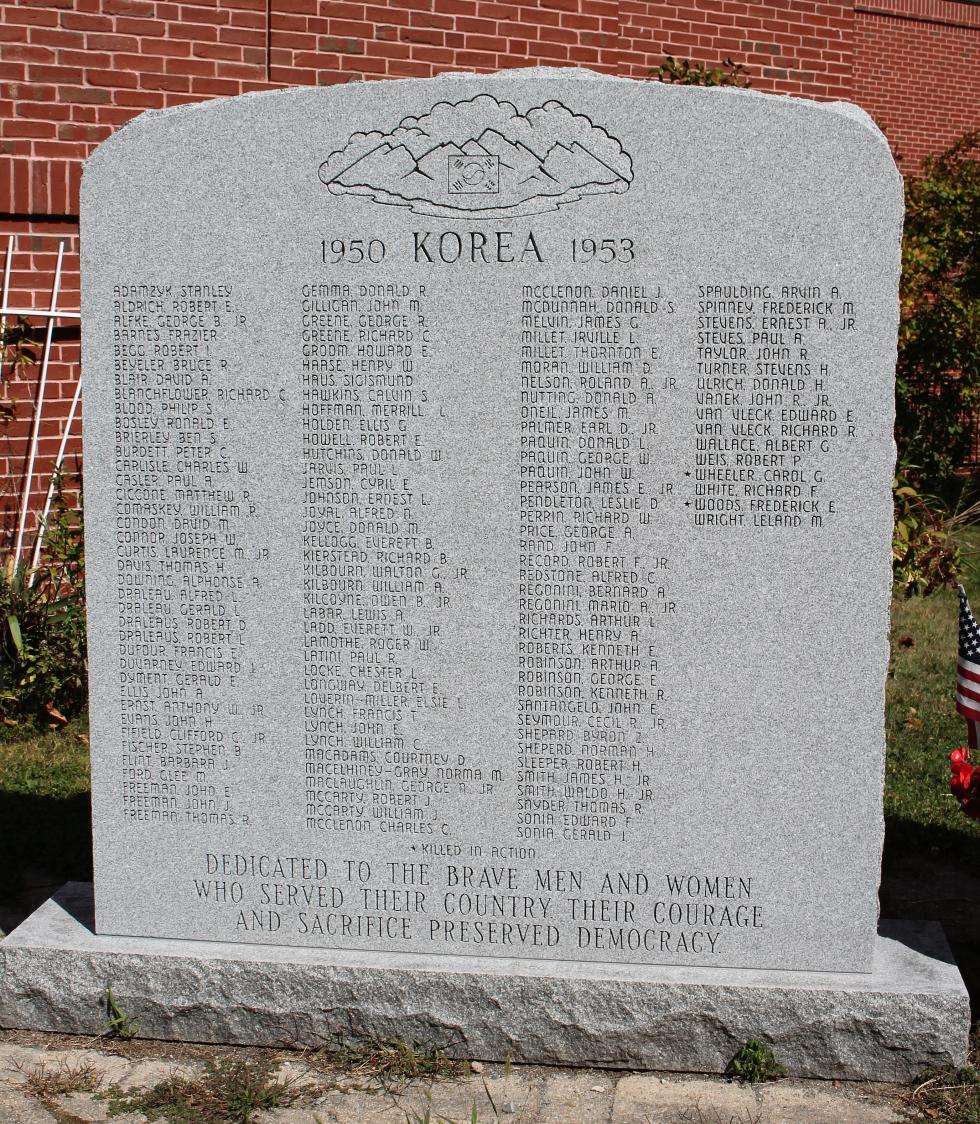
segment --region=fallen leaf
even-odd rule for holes
[[[57,728],[68,724],[68,719],[50,702],[45,705],[45,712],[51,720],[51,728]]]

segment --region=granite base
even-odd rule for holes
[[[92,929],[92,885],[71,882],[0,943],[0,1027],[95,1035],[105,1030],[107,988],[143,1038],[283,1047],[319,1047],[337,1039],[398,1038],[442,1047],[450,1056],[533,1063],[722,1073],[739,1046],[752,1037],[768,1043],[791,1076],[906,1081],[927,1067],[964,1063],[969,1023],[969,999],[940,927],[934,923],[884,922],[876,945],[874,971],[866,975],[750,970],[580,964],[490,958],[349,952],[95,935]]]

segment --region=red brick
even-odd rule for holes
[[[14,100],[29,100],[33,102],[52,101],[56,99],[56,87],[50,84],[30,83],[0,83],[0,96]]]
[[[231,96],[240,93],[240,83],[232,79],[195,77],[190,79],[190,88],[192,93],[204,96]]]
[[[131,120],[141,111],[139,108],[118,106],[105,106],[100,108],[99,113],[99,122],[116,127],[120,126]]]
[[[85,141],[95,143],[100,142],[111,135],[112,129],[107,125],[68,123],[58,126],[57,135],[59,140],[74,141]]]
[[[111,69],[111,54],[104,52],[65,50],[58,52],[58,65],[70,66],[86,69],[90,68]]]
[[[151,17],[156,14],[156,7],[152,0],[101,0],[101,7],[104,12],[114,15]]]
[[[318,71],[312,68],[304,69],[287,65],[275,67],[272,77],[277,82],[288,85],[313,85],[317,83]]]
[[[303,32],[289,32],[275,29],[272,33],[272,41],[277,49],[308,49],[316,42],[316,37]]]
[[[138,73],[145,71],[154,72],[160,72],[164,69],[166,58],[153,54],[142,54],[118,53],[112,55],[112,65],[113,69],[124,71],[132,71]]]
[[[161,37],[166,34],[166,23],[161,20],[118,16],[115,21],[115,28],[118,33],[138,36]]]
[[[455,24],[455,17],[446,15],[432,11],[411,11],[410,16],[410,23],[415,26],[437,28],[446,31],[451,30]]]
[[[59,100],[67,102],[94,103],[107,103],[111,101],[111,94],[108,89],[100,88],[86,88],[64,87],[59,90]]]
[[[254,64],[238,63],[223,61],[220,65],[218,77],[238,80],[264,78],[264,64],[260,66]]]
[[[365,44],[362,40],[354,39],[338,39],[330,35],[321,39],[318,46],[320,51],[325,51],[345,55],[363,55],[365,51]],[[315,55],[309,61],[315,62]],[[300,62],[300,58],[298,57],[293,61]]]
[[[27,42],[28,36],[28,29],[24,27],[19,27],[7,25],[0,25],[0,44],[18,42]]]
[[[428,77],[431,73],[431,67],[426,63],[402,59],[394,59],[389,64],[389,72],[392,76],[405,77]]]
[[[20,102],[16,105],[15,112],[17,116],[31,119],[42,120],[65,121],[70,120],[71,112],[70,107],[62,103],[50,103]]]
[[[517,4],[511,4],[488,2],[480,2],[478,6],[478,13],[481,17],[498,20],[503,19],[517,19],[521,7]]]
[[[140,40],[133,36],[127,36],[115,34],[91,33],[85,37],[85,46],[92,50],[117,51],[135,51],[139,49]]]
[[[443,48],[424,45],[413,45],[412,50],[412,58],[421,60],[448,65],[452,63],[454,58],[453,52]]]
[[[456,16],[457,18],[474,17],[477,12],[481,10],[480,6],[476,0],[440,0],[438,7],[441,14]]]
[[[191,58],[175,58],[166,60],[164,70],[167,75],[181,75],[203,77],[217,76],[217,61]],[[233,65],[228,62],[222,65]]]
[[[328,34],[335,37],[358,38],[368,38],[372,36],[374,28],[372,24],[362,21],[358,21],[338,19],[329,19],[328,24]]]
[[[563,43],[567,45],[574,44],[579,42],[579,35],[575,32],[566,28],[544,27],[540,29],[540,39],[545,42]],[[616,42],[617,37],[611,35],[607,37],[611,42]],[[601,33],[595,32],[587,32],[591,36],[597,36]]]
[[[167,27],[167,35],[172,38],[199,42],[203,41],[212,42],[217,42],[218,36],[217,28],[206,25],[197,25],[187,26],[177,23],[169,23]]]
[[[159,108],[166,104],[166,98],[179,95],[171,95],[169,91],[165,93],[157,91],[123,89],[115,92],[113,100],[118,105],[125,108],[142,110],[153,108]]]
[[[8,118],[0,121],[0,135],[7,137],[33,138],[38,137],[47,139],[55,136],[56,128],[54,122],[43,122],[35,120],[29,121],[22,121]]]
[[[106,87],[114,89],[136,89],[139,84],[139,76],[133,72],[92,69],[86,72],[87,81],[93,86],[100,87]]]
[[[203,8],[196,8],[185,5],[181,11],[182,19],[188,23],[207,24],[218,26],[227,25],[230,21],[230,14],[226,11]]]
[[[55,52],[48,47],[21,43],[14,43],[3,47],[3,57],[5,61],[14,62],[21,61],[29,63],[53,63],[57,61]]]
[[[441,46],[445,44],[445,32],[438,29],[433,29],[417,27],[411,27],[402,30],[401,39],[406,42],[424,44],[432,46]]]
[[[264,29],[266,25],[266,18],[264,8],[262,12],[231,12],[230,26],[241,28],[249,28]]]
[[[266,39],[266,34],[264,30],[255,30],[242,28],[231,27],[219,29],[218,42],[256,46],[264,46]]]
[[[28,8],[21,4],[7,9],[3,13],[4,19],[8,22],[23,25],[57,27],[59,20],[59,13],[55,11],[50,11],[39,8]]]
[[[378,55],[382,58],[408,58],[411,54],[411,47],[406,43],[381,43],[375,42],[371,44],[371,50],[372,54]]]
[[[191,55],[192,43],[186,40],[156,39],[153,42],[153,49],[157,54],[166,56],[170,58],[188,57]]]
[[[229,44],[205,43],[199,43],[192,46],[192,53],[195,57],[220,60],[226,60],[240,62],[243,56],[241,47]]]
[[[407,10],[401,10],[394,8],[388,8],[366,7],[365,12],[365,19],[375,24],[391,24],[404,26],[410,23],[412,13]]]
[[[274,10],[271,20],[271,27],[274,34],[283,31],[288,31],[302,34],[308,32],[311,17],[304,15],[286,14]]]
[[[144,74],[139,77],[140,88],[147,90],[154,90],[178,92],[188,92],[190,88],[190,77],[185,75],[163,74]]]

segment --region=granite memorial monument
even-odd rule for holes
[[[793,1072],[898,1077],[930,1061],[963,1057],[967,998],[939,933],[919,927],[877,934],[890,559],[893,389],[903,189],[884,138],[861,110],[738,91],[679,88],[567,71],[526,71],[252,95],[144,115],[103,144],[86,165],[82,204],[85,436],[96,935],[50,905],[4,943],[13,1024],[37,1022],[26,985],[73,946],[90,1007],[106,982],[140,979],[146,1032],[217,1040],[306,1042],[338,1033],[436,1034],[463,1052],[534,1060],[720,1069],[745,1038],[768,1036]]]

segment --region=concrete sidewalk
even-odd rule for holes
[[[640,1124],[885,1124],[902,1120],[900,1087],[868,1084],[783,1080],[750,1087],[703,1076],[461,1063],[456,1076],[431,1081],[377,1080],[362,1069],[344,1070],[311,1055],[264,1052],[302,1096],[295,1105],[256,1114],[256,1124],[474,1124]],[[113,1085],[146,1090],[176,1074],[182,1076],[200,1074],[209,1059],[257,1058],[257,1051],[140,1041],[92,1040],[22,1032],[0,1032],[0,1121],[4,1124],[86,1124],[109,1119],[106,1104],[96,1096]],[[144,1114],[131,1112],[111,1119],[129,1124],[145,1121]]]

